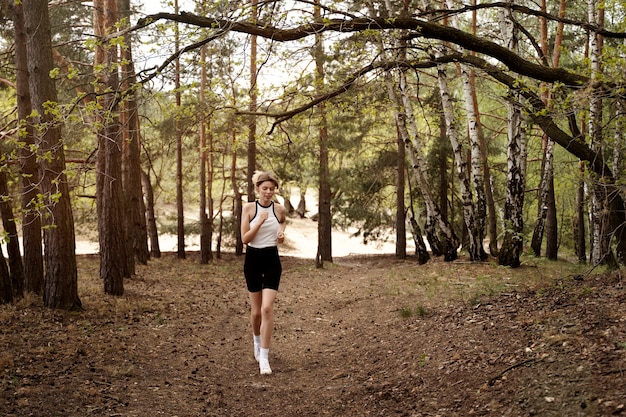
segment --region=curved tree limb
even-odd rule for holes
[[[455,28],[408,17],[396,18],[366,18],[344,19],[327,19],[322,22],[314,22],[287,29],[281,29],[270,26],[258,25],[248,21],[232,21],[224,19],[200,16],[189,13],[183,12],[179,14],[167,13],[160,13],[147,16],[139,20],[136,25],[128,30],[136,30],[149,25],[159,20],[169,20],[196,26],[250,34],[281,42],[286,42],[305,38],[318,33],[332,31],[344,33],[358,32],[369,30],[387,30],[400,29],[412,31],[406,39],[424,38],[435,39],[456,44],[465,49],[486,55],[496,59],[505,65],[511,70],[538,80],[551,83],[558,82],[574,87],[581,87],[589,81],[588,77],[570,72],[560,68],[551,68],[524,59],[505,47],[491,41]],[[120,36],[119,32],[110,36]]]

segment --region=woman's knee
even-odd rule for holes
[[[252,309],[250,314],[252,321],[261,319],[262,315],[262,311],[260,307],[259,309]]]
[[[262,317],[268,317],[272,315],[273,313],[273,305],[267,304],[269,305],[262,305],[260,313],[261,313]]]

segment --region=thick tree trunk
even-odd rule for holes
[[[544,133],[543,144],[544,153],[542,164],[542,175],[539,189],[538,210],[537,220],[531,242],[531,247],[536,256],[541,256],[541,247],[544,231],[546,235],[546,255],[548,259],[556,260],[558,256],[558,233],[556,207],[554,191],[554,171],[553,167],[554,151],[554,142]],[[552,57],[552,66],[556,68],[559,64],[560,53],[563,29],[563,22],[558,22]],[[541,47],[547,67],[549,49],[547,19],[541,18]],[[551,107],[551,99],[547,87],[541,95],[547,108]],[[565,0],[560,0],[559,17],[564,18],[566,4]],[[541,0],[541,10],[547,13],[547,0]]]
[[[522,126],[522,117],[521,110],[513,103],[521,100],[519,94],[511,93],[516,95],[509,101],[507,163],[507,187],[504,211],[505,225],[505,233],[502,245],[499,251],[499,265],[518,267],[521,262],[520,258],[523,250],[523,216],[526,161],[526,141]],[[502,34],[510,49],[517,50],[517,36],[514,22],[510,15],[510,11],[501,10],[500,22]]]
[[[101,107],[104,111],[99,116],[102,127],[98,133],[98,159],[99,175],[97,198],[99,217],[98,222],[100,254],[100,276],[103,280],[105,293],[113,295],[122,295],[124,291],[124,278],[131,276],[129,261],[134,262],[134,257],[127,252],[124,213],[125,212],[122,182],[122,160],[123,138],[118,111],[118,102],[115,93],[119,90],[118,61],[117,48],[110,45],[98,45],[95,63],[96,68],[101,68],[98,73],[97,91],[111,91],[112,93],[101,95],[99,99]],[[104,37],[109,29],[114,28],[119,19],[116,0],[98,0],[94,5],[94,29],[96,36]]]
[[[82,307],[78,294],[75,248],[74,221],[70,201],[69,189],[65,172],[65,159],[62,141],[60,120],[54,120],[54,112],[49,112],[46,106],[57,104],[57,94],[54,82],[49,76],[53,68],[51,36],[47,0],[30,0],[24,4],[24,15],[27,38],[27,49],[30,93],[33,109],[37,114],[36,120],[42,133],[38,138],[39,152],[42,156],[40,164],[42,174],[40,186],[43,201],[46,207],[46,214],[43,219],[45,253],[44,257],[45,271],[43,300],[46,307],[65,309],[78,309]]]
[[[33,149],[35,138],[32,122],[32,108],[29,87],[29,81],[26,45],[27,37],[24,24],[23,2],[13,2],[13,19],[15,31],[15,62],[17,106],[18,118],[20,122],[20,139],[25,144],[18,149],[19,156],[21,185],[22,227],[22,239],[24,271],[24,291],[43,294],[44,280],[43,252],[41,222],[35,206],[39,192],[38,186],[40,175],[38,170],[36,153]]]
[[[141,164],[140,125],[136,95],[132,92],[136,82],[135,71],[132,50],[133,44],[131,35],[127,34],[124,38],[124,47],[121,52],[122,58],[122,70],[123,78],[122,89],[128,94],[122,103],[123,107],[121,115],[124,135],[123,162],[123,185],[126,198],[126,226],[128,245],[127,245],[129,257],[134,253],[134,258],[141,264],[147,264],[149,256],[145,216],[145,208],[142,195]],[[120,0],[121,9],[120,14],[129,27],[130,25],[131,12],[130,7],[130,0]],[[134,273],[134,263],[131,258],[129,262],[129,268],[132,276]]]

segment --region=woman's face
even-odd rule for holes
[[[262,201],[269,202],[273,197],[275,193],[276,189],[276,184],[272,181],[267,180],[263,182],[257,186],[257,190],[259,197]]]

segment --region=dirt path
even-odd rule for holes
[[[283,257],[285,273],[276,307],[275,333],[269,357],[274,373],[270,376],[260,376],[252,352],[246,297],[240,272],[242,259],[230,256],[201,267],[194,258],[179,262],[170,255],[139,269],[139,277],[126,283],[126,296],[112,299],[101,294],[96,257],[81,257],[80,292],[87,311],[73,314],[46,310],[30,299],[17,306],[0,306],[0,416],[301,416],[585,416],[626,415],[626,291],[620,275],[549,281],[541,288],[529,292],[513,284],[487,298],[467,296],[467,286],[483,293],[485,276],[499,274],[499,281],[512,283],[527,275],[541,272],[529,266],[513,270],[462,262],[446,264],[437,261],[421,266],[389,256],[342,257],[322,269],[315,269],[311,260]]]

